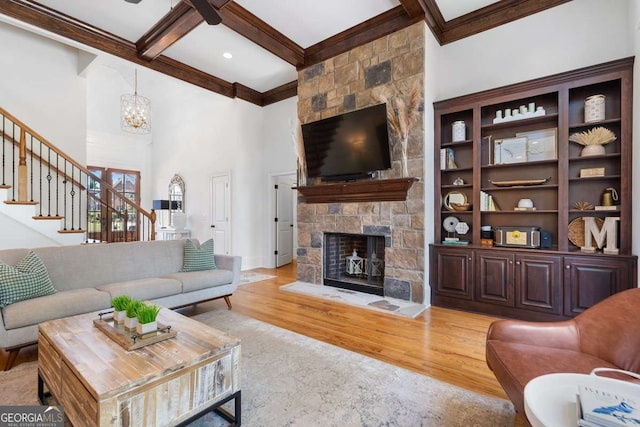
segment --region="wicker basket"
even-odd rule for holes
[[[568,229],[568,240],[573,244],[578,247],[583,247],[585,243],[585,231],[584,222],[582,217],[578,217],[570,222]],[[600,229],[605,222],[600,218],[596,217],[595,221]],[[597,248],[597,244],[595,242],[592,238],[592,247]]]

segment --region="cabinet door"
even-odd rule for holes
[[[598,259],[594,257],[574,257],[568,256],[563,259],[565,264],[564,285],[564,316],[574,316],[600,301],[615,293],[628,288],[634,283],[629,262],[612,259]]]
[[[473,251],[462,249],[436,248],[436,273],[434,286],[437,293],[444,296],[450,296],[465,299],[472,299],[472,277]]]
[[[475,300],[488,303],[514,307],[513,274],[513,254],[493,251],[484,251],[480,250],[475,252]]]
[[[541,255],[515,254],[515,270],[516,307],[530,310],[557,314],[561,314],[562,310],[562,256]]]

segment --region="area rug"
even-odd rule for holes
[[[193,318],[242,339],[241,373],[242,395],[242,425],[247,426],[273,427],[288,426],[314,427],[337,426],[412,426],[460,426],[493,427],[514,425],[514,409],[510,402],[480,395],[392,365],[243,316],[232,311],[218,310],[197,315]],[[11,404],[17,405],[36,404],[36,362],[20,365],[7,372],[0,372],[0,405]],[[225,421],[211,413],[192,423],[191,427],[217,427],[226,425]]]
[[[240,275],[239,285],[244,285],[250,283],[256,282],[269,279],[276,277],[272,275],[265,274],[249,271],[242,271]]]
[[[415,318],[425,310],[425,306],[405,300],[374,295],[350,290],[302,282],[295,282],[280,287],[281,290],[299,293],[307,295],[326,299],[373,310],[399,315],[404,317]]]

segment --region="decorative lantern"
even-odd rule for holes
[[[350,275],[359,275],[363,274],[364,268],[364,262],[363,258],[359,257],[356,250],[354,248],[352,255],[346,257],[346,273]]]

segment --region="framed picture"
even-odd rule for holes
[[[525,162],[527,161],[527,137],[516,137],[512,138],[497,139],[494,143],[494,164],[505,164]]]
[[[527,161],[532,161],[553,160],[557,159],[557,128],[546,129],[527,132],[516,133],[516,137],[527,137]]]

